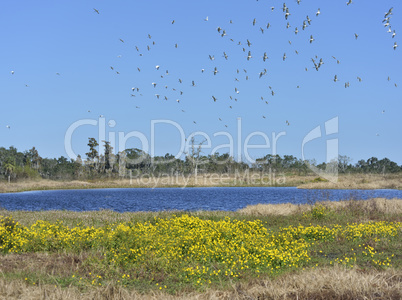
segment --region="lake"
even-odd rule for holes
[[[192,210],[218,210],[235,211],[249,205],[261,203],[267,204],[288,203],[298,204],[311,203],[322,200],[329,200],[333,201],[353,199],[366,199],[375,197],[392,198],[402,198],[402,190],[336,190],[332,189],[326,190],[316,190],[298,189],[294,187],[209,187],[207,188],[127,188],[105,189],[70,190],[32,191],[28,192],[0,194],[0,206],[8,210],[26,210],[30,211],[43,210],[61,210],[84,211],[106,209],[122,212],[131,211]]]

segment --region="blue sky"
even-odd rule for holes
[[[0,147],[15,146],[21,151],[36,147],[42,157],[66,156],[65,137],[68,128],[75,122],[89,119],[115,125],[106,127],[106,136],[116,136],[115,150],[119,150],[119,132],[124,135],[135,132],[143,134],[147,140],[149,149],[154,145],[155,155],[178,154],[181,142],[178,128],[163,123],[155,127],[155,142],[151,146],[151,120],[170,120],[178,124],[187,138],[194,132],[201,131],[211,138],[211,147],[202,151],[207,155],[215,147],[229,143],[227,136],[214,136],[218,131],[233,135],[233,155],[237,158],[239,142],[243,145],[248,135],[254,132],[262,132],[269,138],[270,148],[249,150],[249,156],[254,158],[275,152],[281,155],[290,154],[300,158],[303,138],[314,128],[322,126],[322,137],[310,142],[304,149],[307,159],[326,160],[326,140],[338,138],[339,154],[347,155],[355,161],[373,156],[385,157],[402,164],[401,150],[402,66],[402,4],[397,1],[354,1],[348,6],[345,1],[301,1],[299,6],[295,0],[285,2],[290,14],[286,21],[282,1],[73,1],[1,1],[0,6],[0,58]],[[99,126],[86,125],[78,128],[72,136],[72,151],[86,157],[88,137],[98,138]],[[324,123],[338,116],[339,132],[329,137],[324,136]],[[393,6],[390,23],[394,38],[382,22],[385,13]],[[126,147],[142,147],[138,138],[129,138]],[[263,144],[262,136],[253,136],[248,144]],[[311,58],[318,62],[322,57],[323,63],[317,72]],[[274,150],[272,135],[282,133]],[[302,30],[302,26],[308,15],[312,23]],[[239,116],[241,120],[241,140],[237,138]],[[227,32],[223,38],[217,30],[218,26]],[[393,44],[400,41],[401,46],[394,50]],[[221,148],[219,153],[229,152],[229,148]],[[264,62],[262,58],[265,51],[269,58]],[[196,143],[202,141],[204,137],[196,136]],[[258,78],[265,68],[266,74]],[[247,61],[248,50],[252,57]],[[311,34],[315,40],[309,43]],[[212,73],[216,66],[218,74]],[[339,82],[333,81],[336,74]],[[321,14],[316,16],[319,7]]]

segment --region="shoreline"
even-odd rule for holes
[[[196,177],[175,177],[171,176],[143,178],[123,179],[114,179],[92,180],[82,181],[78,180],[64,181],[56,181],[43,179],[39,180],[21,181],[9,183],[4,182],[0,184],[0,193],[14,193],[31,191],[54,190],[69,190],[119,188],[178,188],[211,187],[295,187],[301,189],[360,189],[364,190],[385,189],[393,189],[398,190],[402,189],[402,175],[396,175],[392,174],[388,175],[368,174],[340,175],[337,183],[332,183],[314,175],[296,176],[298,175],[283,175],[278,179],[267,176],[263,177],[258,173],[233,177],[227,176],[223,178],[216,177],[214,174],[206,174]]]

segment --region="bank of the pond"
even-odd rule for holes
[[[315,175],[302,176],[282,174],[278,175],[255,173],[248,173],[229,176],[216,176],[216,174],[206,174],[195,177],[191,176],[171,177],[173,176],[151,177],[147,177],[127,179],[120,179],[81,181],[77,180],[69,181],[36,180],[20,181],[8,183],[4,182],[0,182],[0,193],[7,193],[28,191],[41,190],[79,189],[120,188],[147,188],[170,187],[248,187],[276,186],[281,187],[296,187],[306,189],[402,189],[402,174],[388,174],[384,175],[374,174],[340,174],[338,178],[338,182],[334,183],[328,181]]]

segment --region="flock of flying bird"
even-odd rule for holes
[[[170,100],[167,93],[163,94],[156,88],[162,86],[167,90],[168,86],[160,82],[169,74],[169,70],[161,71],[160,65],[156,65],[155,69],[160,72],[160,79],[153,81],[151,84],[158,92],[153,95],[158,99]],[[242,50],[247,61],[258,58],[254,56],[251,51],[252,42],[248,39],[243,43],[240,41],[236,42],[230,37],[230,41],[238,45]],[[393,8],[390,8],[385,14],[382,23],[393,40],[396,35],[396,31],[391,29],[391,18]],[[301,26],[295,27],[293,32],[296,36],[299,32],[299,28],[304,31],[312,23],[312,19],[307,15]],[[291,14],[285,2],[283,3],[282,10],[285,20],[287,29],[291,27],[288,20]],[[316,55],[311,60],[314,68],[317,72],[324,63],[324,60]],[[240,74],[244,72],[245,80],[249,80],[249,76],[246,69],[241,70],[237,69],[234,78],[234,82],[239,82]],[[181,103],[180,97],[184,94],[183,89],[174,86],[171,90],[177,93],[176,102]],[[131,87],[130,97],[143,96],[139,87]],[[219,26],[216,29],[218,34],[224,39],[228,34],[226,30]],[[151,34],[148,34],[149,44],[145,47],[149,52],[156,43],[152,39]],[[234,87],[234,95],[229,96],[230,100],[238,101],[237,95],[240,93],[238,87]],[[258,29],[262,34],[272,26],[269,22],[265,26]],[[266,51],[259,57],[265,63],[269,58]],[[267,74],[267,70],[265,67],[258,75],[260,79]],[[311,45],[316,40],[311,33],[308,41]],[[121,73],[113,66],[109,67],[117,76]],[[215,76],[220,72],[216,66],[211,72]],[[275,93],[271,86],[268,86],[270,95],[274,97]],[[211,95],[211,100],[215,102],[219,101],[217,95]],[[229,60],[229,56],[225,50],[222,56],[225,60]],[[211,62],[215,61],[215,56],[209,53],[208,57]],[[135,49],[140,57],[144,55],[136,45]],[[320,7],[315,13],[315,17],[319,17],[321,13]],[[184,80],[179,77],[177,81],[180,87]],[[256,17],[251,22],[252,26],[256,26],[257,22]],[[192,88],[197,86],[194,80],[190,80]],[[282,57],[283,62],[287,59],[287,55],[285,52]],[[333,80],[335,82],[339,81],[338,77],[335,73]],[[350,81],[344,83],[345,88],[350,87]],[[270,103],[261,95],[261,99],[266,104]],[[394,41],[393,50],[398,48],[397,42]],[[94,7],[93,11],[97,14],[102,13]],[[339,64],[341,62],[334,56],[331,57]],[[348,0],[346,4],[348,6],[352,4],[352,0]],[[125,39],[119,38],[120,43],[125,43]],[[359,36],[356,32],[354,36],[357,41]],[[362,82],[362,78],[357,76],[358,82]],[[209,22],[208,15],[203,21]],[[171,20],[171,25],[175,25],[175,20]],[[137,66],[137,71],[141,73],[141,68]],[[286,125],[290,126],[290,122],[286,120]],[[271,11],[274,11],[275,7],[270,7]],[[302,0],[296,0],[299,5]],[[297,56],[299,54],[297,50],[294,50]],[[174,47],[179,48],[176,42]],[[204,73],[206,69],[199,70]],[[15,71],[11,71],[11,74],[14,75]],[[228,23],[233,24],[232,19]],[[308,67],[305,67],[305,71],[308,71]],[[10,125],[5,126],[10,129]],[[139,109],[140,105],[135,107]],[[265,119],[267,116],[261,116]],[[192,123],[197,124],[195,120]],[[228,108],[232,108],[231,104]],[[218,121],[222,121],[221,117]],[[60,76],[60,73],[55,74]],[[387,81],[390,81],[389,76]],[[397,87],[396,83],[393,84]]]

